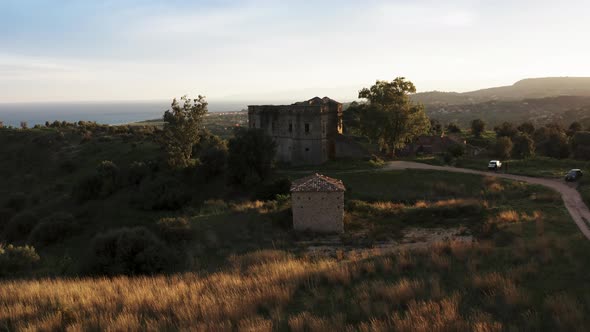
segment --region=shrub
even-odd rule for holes
[[[180,217],[176,218],[163,218],[157,222],[157,226],[160,236],[168,242],[173,243],[188,241],[192,239],[194,235],[190,222],[187,217]]]
[[[82,179],[74,188],[73,195],[79,202],[83,202],[89,200],[108,197],[119,189],[119,169],[112,161],[103,161],[97,166],[96,173]]]
[[[190,196],[185,192],[183,184],[178,180],[170,178],[158,178],[150,181],[144,181],[140,187],[140,195],[135,199],[141,208],[148,210],[178,210],[190,200]]]
[[[256,185],[269,177],[272,171],[276,148],[276,144],[271,137],[267,136],[262,130],[249,129],[251,130],[240,129],[235,131],[235,136],[229,142],[228,169],[230,182],[237,185],[248,186]]]
[[[74,173],[75,170],[76,172],[77,167],[76,163],[71,159],[67,159],[60,162],[59,167],[62,171],[68,174],[70,174]]]
[[[460,127],[455,123],[449,123],[447,126],[447,131],[450,133],[461,133],[462,131]]]
[[[138,185],[149,175],[150,171],[149,167],[144,162],[140,162],[136,161],[131,164],[128,171],[127,178],[127,182],[132,185]]]
[[[4,247],[0,244],[0,277],[3,277],[16,274],[25,271],[30,270],[36,262],[40,260],[39,256],[36,252],[34,247],[26,246],[17,246],[9,245]]]
[[[124,228],[110,231],[105,233],[99,234],[94,238],[90,246],[90,256],[88,260],[88,267],[90,272],[94,273],[110,275],[124,274],[129,275],[158,273],[168,271],[173,267],[176,260],[170,249],[150,231],[143,227],[138,227],[134,228]]]
[[[66,213],[55,213],[49,217],[42,219],[40,223],[33,228],[29,238],[32,243],[39,246],[49,245],[63,240],[73,234],[76,228],[76,224],[73,215]]]
[[[453,158],[457,158],[462,157],[465,153],[465,148],[463,145],[459,144],[455,144],[451,146],[450,146],[447,151]]]
[[[274,200],[277,195],[289,195],[290,193],[291,181],[287,178],[280,178],[271,183],[259,186],[254,197],[259,200]]]
[[[200,169],[204,176],[210,177],[211,176],[216,176],[222,174],[225,170],[228,157],[228,148],[226,142],[214,135],[207,135],[201,139],[201,144],[196,146],[193,150],[197,153],[201,162]]]
[[[481,137],[481,134],[484,132],[485,128],[485,123],[480,119],[476,119],[471,122],[471,130],[472,134],[476,137]]]
[[[118,187],[119,169],[116,164],[111,161],[102,161],[97,167],[97,172],[98,176],[101,180],[101,197],[106,197],[117,191]]]
[[[229,206],[228,205],[225,201],[221,200],[206,200],[200,210],[200,214],[203,215],[215,215],[224,213],[228,211],[229,210]]]
[[[385,163],[385,161],[381,158],[378,156],[373,154],[370,159],[369,162],[370,165],[374,167],[382,167]]]
[[[11,194],[5,204],[5,207],[17,211],[22,211],[27,205],[27,199],[28,201],[26,194],[21,192],[17,192],[19,193],[15,193]]]
[[[72,195],[78,202],[84,202],[90,200],[99,198],[102,186],[102,182],[100,178],[96,175],[93,175],[82,178],[76,185],[75,184]]]
[[[6,224],[4,232],[5,238],[8,242],[18,242],[26,240],[33,229],[38,223],[38,219],[36,215],[32,213],[28,212],[24,212],[15,216]]]

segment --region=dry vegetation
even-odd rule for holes
[[[0,280],[0,331],[43,330],[122,330],[133,331],[156,330],[247,331],[418,331],[589,330],[587,313],[590,308],[590,298],[583,294],[590,285],[586,279],[589,267],[587,253],[590,247],[567,216],[558,197],[549,191],[515,182],[500,181],[496,179],[423,172],[387,173],[342,173],[349,188],[347,205],[346,234],[338,239],[342,247],[329,257],[313,255],[302,246],[302,242],[313,242],[317,237],[292,232],[282,223],[288,219],[288,201],[284,196],[272,201],[251,201],[233,202],[217,199],[207,200],[197,209],[186,209],[171,217],[167,214],[152,223],[174,242],[181,237],[188,243],[183,249],[195,262],[182,273],[148,276],[101,278],[41,278]],[[475,242],[447,241],[409,251],[380,251],[373,241],[394,239],[413,227],[425,230],[465,228]],[[346,237],[356,232],[365,234],[370,241],[355,243]],[[43,251],[41,258],[48,265],[53,263]]]
[[[490,270],[484,263],[492,256],[501,254],[487,243],[476,244],[453,242],[439,243],[426,250],[374,256],[349,254],[339,259],[298,257],[282,251],[260,251],[230,258],[228,267],[220,272],[209,274],[188,273],[169,276],[31,280],[2,282],[0,289],[0,326],[7,330],[165,330],[270,331],[274,330],[315,331],[335,330],[342,331],[459,331],[463,330],[496,331],[518,327],[533,330],[543,327],[565,330],[578,330],[588,328],[583,304],[570,295],[563,293],[548,294],[539,299],[531,297],[532,290],[526,285],[539,271],[540,259],[532,253],[548,250],[555,254],[560,252],[558,241],[549,240],[523,246],[529,254],[520,266],[504,272]]]

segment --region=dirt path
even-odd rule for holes
[[[386,164],[382,170],[392,170],[415,169],[434,170],[472,174],[488,176],[492,176],[541,185],[552,189],[560,193],[567,209],[580,230],[586,238],[590,240],[590,230],[589,226],[590,218],[590,211],[583,201],[581,196],[575,188],[560,180],[541,178],[499,173],[479,171],[468,169],[445,166],[437,166],[419,163],[403,161],[393,161]]]

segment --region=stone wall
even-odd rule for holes
[[[343,220],[344,216],[344,192],[292,192],[293,225],[294,229],[300,231],[305,231],[307,230],[320,233],[342,233],[344,230]]]
[[[329,159],[333,159],[335,155],[335,144],[332,138],[341,131],[340,116],[340,108],[330,108],[326,106],[313,106],[288,105],[284,106],[249,106],[249,124],[251,128],[263,129],[265,133],[273,138],[277,144],[277,161],[298,165],[307,164],[311,165],[324,163]]]

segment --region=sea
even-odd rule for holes
[[[170,108],[170,101],[142,101],[130,102],[73,102],[25,103],[0,103],[0,121],[6,126],[20,127],[21,122],[26,122],[29,127],[38,124],[43,125],[47,121],[52,122],[56,120],[69,122],[88,121],[94,121],[101,124],[122,124],[162,118],[164,112]],[[240,102],[210,101],[208,106],[209,112],[229,112],[240,111],[247,108],[248,102]]]

